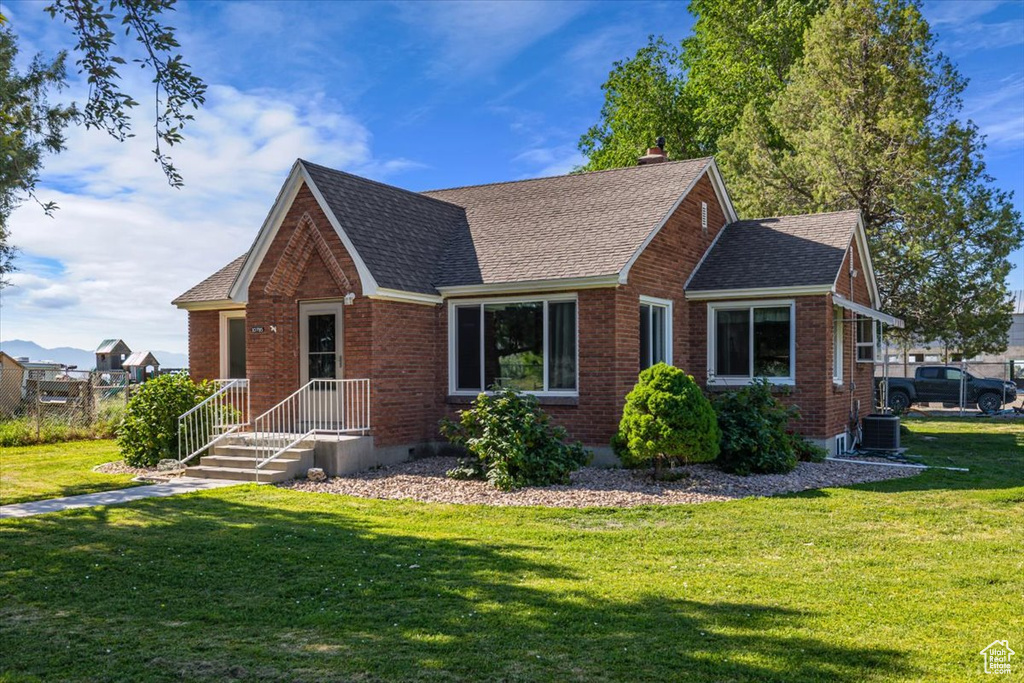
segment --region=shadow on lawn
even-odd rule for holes
[[[386,517],[322,500],[298,511],[213,495],[132,503],[129,515],[107,509],[32,519],[8,528],[2,552],[3,636],[0,670],[56,679],[115,678],[126,680],[452,680],[805,680],[862,681],[915,673],[899,652],[890,649],[856,648],[793,633],[813,614],[743,603],[705,603],[659,596],[656,584],[631,596],[609,597],[588,578],[543,557],[547,547],[490,543],[484,538],[437,538],[437,526],[413,536],[431,510],[396,508]]]

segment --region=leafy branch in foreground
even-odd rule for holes
[[[162,143],[171,146],[182,141],[181,128],[194,117],[187,111],[189,107],[196,109],[205,102],[206,85],[191,70],[177,51],[180,46],[175,36],[175,29],[161,22],[164,13],[174,10],[175,0],[111,0],[108,7],[95,0],[55,0],[45,10],[53,18],[60,16],[71,28],[77,40],[75,50],[81,57],[75,62],[86,75],[89,86],[88,98],[80,118],[87,128],[99,128],[120,141],[132,136],[130,111],[140,104],[121,87],[119,68],[127,64],[127,60],[116,51],[117,45],[112,25],[120,23],[126,36],[133,36],[142,47],[144,56],[130,61],[153,71],[155,121],[154,126],[155,139],[154,158],[159,163],[171,186],[182,187],[182,177],[163,150]]]

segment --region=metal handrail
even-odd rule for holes
[[[318,379],[312,380],[270,409],[252,420],[252,428],[248,438],[255,449],[257,480],[258,472],[295,445],[316,434],[367,433],[370,429],[370,379]]]
[[[250,407],[249,383],[247,379],[219,379],[212,382],[218,387],[213,394],[188,411],[178,417],[178,464],[184,464],[210,447],[249,424]]]

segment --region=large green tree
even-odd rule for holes
[[[36,199],[36,185],[47,154],[60,153],[64,148],[64,129],[73,122],[104,131],[120,141],[133,136],[132,113],[139,103],[124,87],[119,69],[132,64],[152,74],[153,90],[140,98],[153,104],[154,156],[171,186],[180,187],[184,181],[164,149],[182,141],[182,128],[192,117],[191,111],[204,104],[206,86],[182,59],[174,29],[163,21],[174,8],[175,0],[54,0],[43,11],[67,24],[76,43],[71,48],[77,68],[89,85],[85,102],[51,104],[47,99],[67,86],[66,73],[67,50],[48,60],[38,55],[24,73],[16,66],[17,40],[5,17],[0,13],[0,116],[0,284],[11,267],[14,250],[8,240],[8,219],[12,211],[26,199]],[[54,204],[37,200],[48,214],[56,208]]]
[[[937,48],[916,0],[692,0],[690,10],[697,16],[693,34],[677,47],[655,38],[632,59],[615,64],[608,78],[600,121],[581,137],[580,148],[588,158],[585,171],[630,165],[658,134],[667,136],[669,157],[682,158],[716,153],[741,215],[772,215],[856,208],[861,211],[870,239],[884,308],[908,320],[906,335],[938,340],[968,352],[995,350],[1005,341],[1007,318],[1005,279],[1010,269],[1009,254],[1022,240],[1020,216],[1012,210],[1009,194],[996,190],[983,162],[984,140],[972,123],[961,121],[964,80]]]
[[[938,338],[974,352],[996,350],[1004,343],[1007,324],[1005,278],[1009,271],[1008,257],[1024,235],[1008,194],[994,189],[983,160],[984,140],[972,123],[960,121],[965,80],[936,48],[930,30],[914,0],[834,0],[826,11],[814,19],[804,38],[804,52],[775,101],[764,111],[748,103],[738,126],[720,140],[720,160],[741,213],[759,215],[813,212],[851,208],[860,209],[870,241],[884,308],[908,321],[908,333],[924,338]]]
[[[828,0],[692,0],[688,8],[696,18],[692,35],[676,46],[654,36],[630,59],[616,62],[603,87],[605,98],[599,122],[583,134],[578,145],[588,160],[584,170],[598,170],[630,165],[658,136],[665,136],[669,158],[689,158],[717,153],[719,139],[736,126],[749,101],[760,111],[772,102],[785,83],[788,71],[802,53],[802,36],[812,18],[823,10]]]

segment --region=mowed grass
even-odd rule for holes
[[[910,479],[780,497],[690,506],[578,511],[386,502],[249,486],[0,523],[0,680],[261,681],[945,681],[986,680],[979,651],[998,637],[1021,653],[1024,635],[1024,424],[1005,422],[914,420],[908,446],[931,463],[972,468],[970,473],[931,471]],[[1010,680],[1021,680],[1024,664],[1015,664]]]
[[[9,504],[119,489],[134,485],[131,481],[133,475],[116,475],[93,472],[92,468],[97,465],[122,459],[114,440],[90,440],[21,447],[0,447],[0,504]]]

